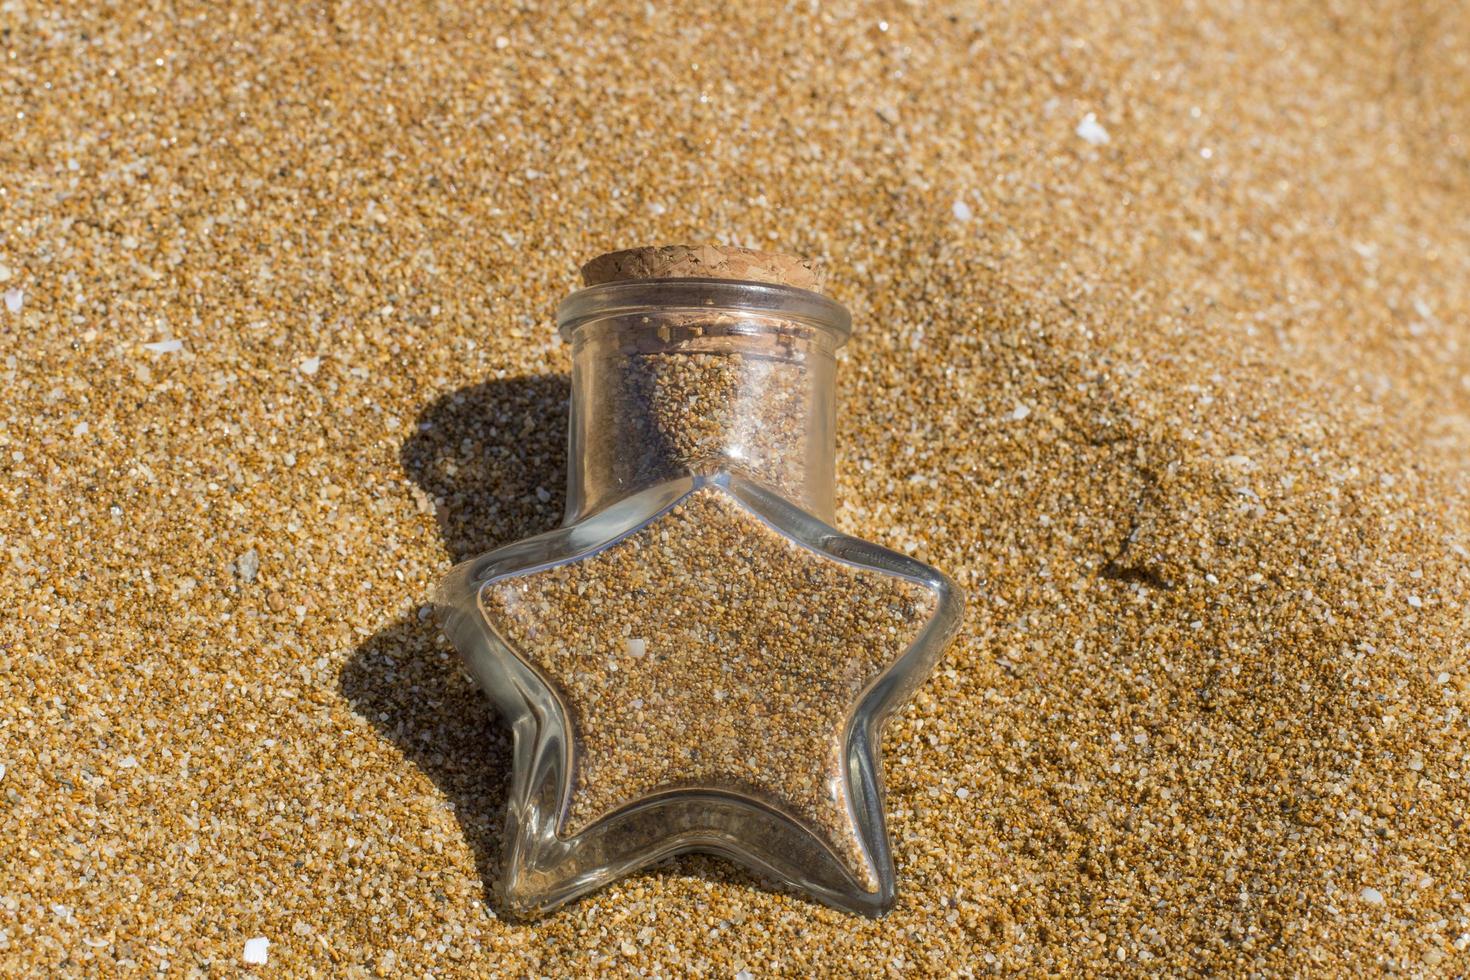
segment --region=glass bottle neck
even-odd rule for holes
[[[845,338],[846,314],[841,307],[816,295],[783,287],[759,286],[765,301],[759,309],[734,303],[689,305],[687,293],[703,280],[667,280],[632,284],[665,302],[609,309],[571,324],[573,367],[566,523],[572,523],[626,497],[667,480],[726,471],[759,482],[829,524],[835,512],[835,348]],[[799,302],[819,301],[842,314],[818,323],[768,302],[771,294],[793,293]],[[720,299],[754,285],[740,282],[705,283],[702,291]],[[561,321],[568,324],[567,307],[588,292],[629,290],[621,285],[581,291],[563,306]]]

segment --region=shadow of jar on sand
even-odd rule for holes
[[[415,433],[403,444],[399,458],[405,474],[432,499],[447,558],[456,563],[500,545],[552,529],[560,523],[565,500],[569,381],[565,375],[545,374],[491,381],[455,390],[434,400],[419,416]],[[499,878],[505,802],[511,771],[511,734],[443,638],[434,618],[411,615],[383,629],[356,647],[339,676],[338,690],[355,711],[431,779],[453,809],[474,858],[487,904],[493,905],[494,887]],[[759,879],[718,859],[696,854],[674,858],[642,873],[695,873],[708,880],[755,885]]]
[[[440,535],[449,559],[455,562],[486,549],[552,528],[558,523],[564,499],[568,381],[564,375],[537,375],[493,381],[462,388],[437,398],[420,414],[414,434],[401,446],[400,461],[406,475],[434,502]],[[424,772],[451,805],[474,857],[487,902],[499,873],[500,843],[511,760],[510,734],[447,644],[433,618],[410,615],[376,633],[356,648],[339,675],[339,692],[406,760]]]

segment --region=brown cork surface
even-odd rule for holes
[[[1059,975],[1465,976],[1470,958],[1470,16],[1464,0],[1175,4],[1005,3],[689,4],[675,20],[643,4],[399,3],[5,3],[0,12],[0,975],[676,977]],[[637,241],[734,244],[820,258],[859,328],[840,360],[838,527],[944,569],[971,598],[962,633],[881,742],[899,902],[880,922],[824,910],[713,857],[681,856],[529,924],[507,922],[485,896],[497,875],[510,742],[425,608],[450,562],[558,525],[564,500],[568,353],[550,322],[587,257]],[[265,966],[242,962],[252,938],[268,940]]]
[[[581,267],[585,286],[632,280],[693,277],[740,280],[780,284],[820,293],[824,285],[824,273],[815,262],[798,256],[731,246],[695,245],[664,245],[632,248],[600,255]]]

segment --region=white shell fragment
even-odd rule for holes
[[[1110,139],[1109,132],[1097,121],[1095,113],[1088,112],[1076,127],[1076,135],[1091,145],[1096,146],[1107,144]]]
[[[243,960],[246,964],[257,965],[265,965],[268,960],[268,954],[269,940],[264,937],[255,937],[247,940],[244,947]]]

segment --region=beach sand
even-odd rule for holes
[[[479,976],[1247,972],[1466,973],[1470,958],[1470,5],[1446,2],[1097,5],[576,5],[556,14],[475,4],[84,4],[0,3],[0,713],[0,972],[26,974],[216,973]],[[945,569],[970,597],[964,632],[883,741],[899,906],[878,922],[824,909],[711,857],[676,858],[531,924],[507,922],[486,899],[498,866],[509,739],[427,615],[433,587],[451,561],[556,525],[563,502],[568,354],[550,320],[586,260],[613,247],[683,241],[740,244],[816,257],[857,325],[840,365],[839,527]]]

